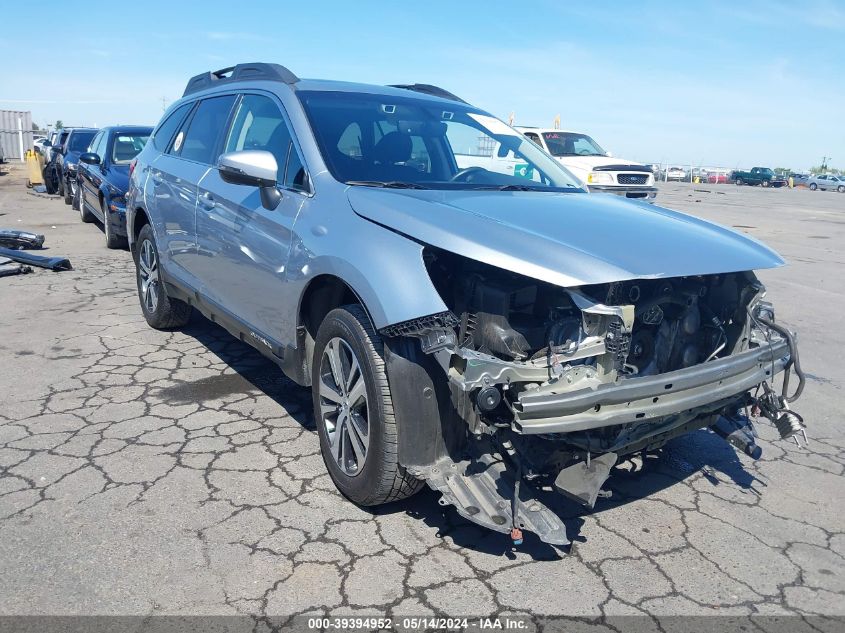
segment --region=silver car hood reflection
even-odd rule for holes
[[[616,196],[579,193],[415,190],[389,190],[355,186],[348,189],[348,200],[357,214],[418,241],[482,262],[564,287],[637,279],[686,276],[756,270],[781,266],[785,263],[778,254],[756,240],[721,226],[685,214],[649,204],[627,201]]]

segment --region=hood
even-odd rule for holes
[[[776,267],[784,263],[777,253],[755,240],[721,226],[670,210],[613,196],[577,193],[473,191],[391,190],[351,186],[347,191],[349,202],[358,215],[426,244],[504,269],[564,287],[628,280],[724,273]]]
[[[576,175],[586,174],[593,169],[597,167],[611,165],[615,166],[628,165],[632,165],[638,167],[643,167],[642,163],[621,158],[602,156],[562,156],[554,158],[571,171],[577,172]]]

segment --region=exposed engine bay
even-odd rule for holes
[[[658,449],[674,437],[708,426],[740,451],[756,459],[761,453],[751,418],[762,415],[774,423],[785,440],[804,433],[803,419],[788,406],[799,397],[804,383],[793,334],[775,322],[773,307],[763,300],[764,288],[751,271],[690,277],[641,279],[573,288],[559,287],[433,248],[425,248],[424,261],[432,281],[450,311],[385,328],[383,335],[418,338],[421,352],[433,358],[446,376],[456,424],[464,424],[464,434],[449,430],[445,449],[433,461],[407,464],[409,470],[443,493],[442,503],[452,503],[463,516],[520,540],[522,528],[536,532],[543,541],[566,543],[562,525],[530,490],[555,491],[589,508],[607,493],[602,487],[619,457]],[[792,371],[800,380],[793,394],[788,391]],[[774,387],[775,375],[784,374],[779,392]]]

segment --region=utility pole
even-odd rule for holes
[[[832,160],[832,157],[828,157],[824,156],[821,165],[822,173],[826,173],[827,169],[827,161]]]

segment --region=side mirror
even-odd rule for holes
[[[85,152],[80,155],[79,160],[84,163],[91,165],[96,165],[100,164],[101,160],[99,156],[95,153],[91,152]]]
[[[262,206],[269,210],[274,210],[281,200],[281,194],[276,186],[277,180],[278,166],[275,158],[272,153],[264,150],[243,150],[223,154],[218,158],[217,168],[222,180],[231,184],[259,187],[260,191]]]

